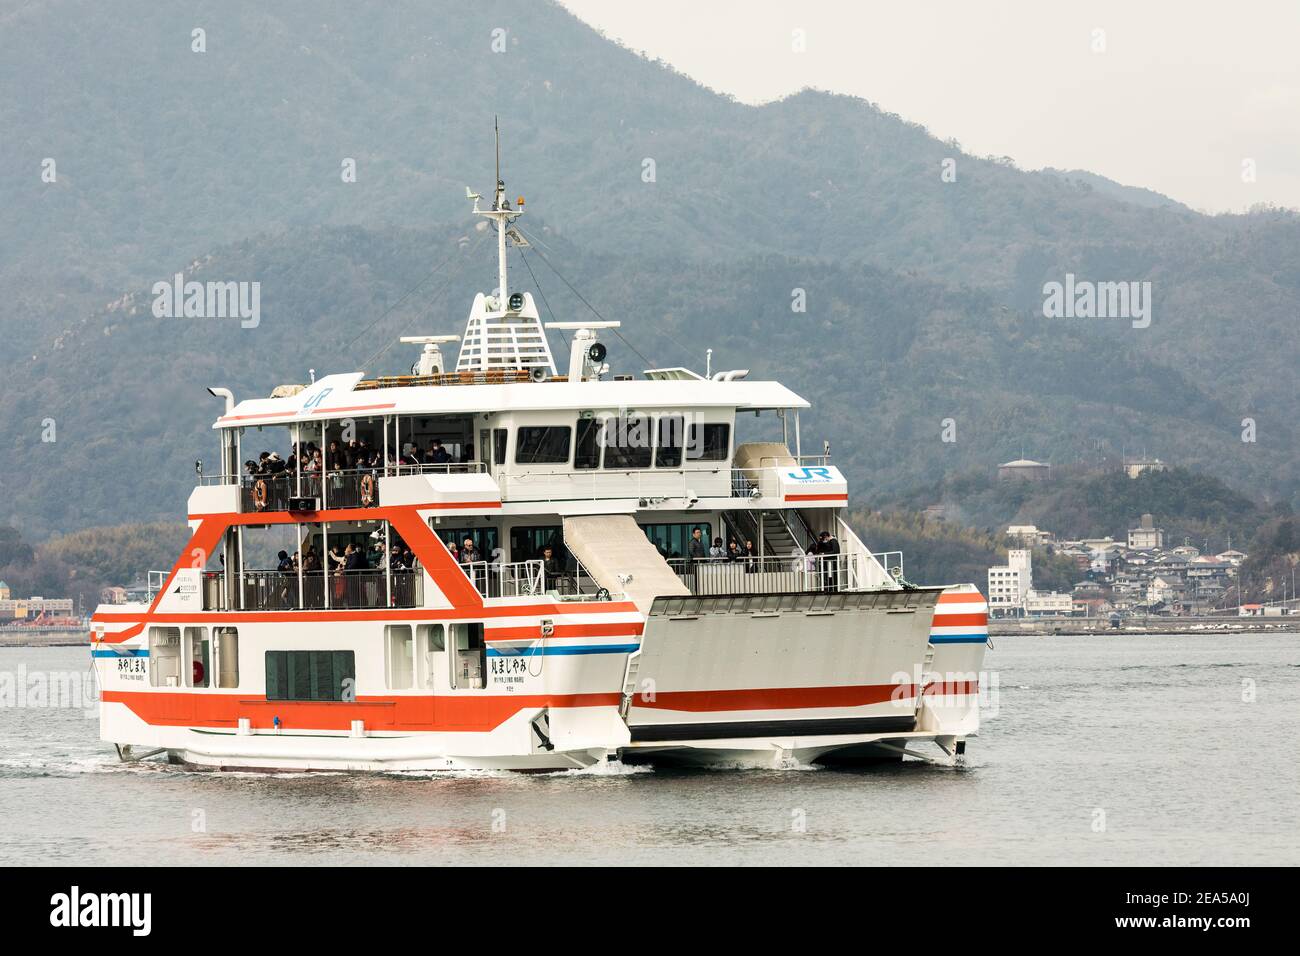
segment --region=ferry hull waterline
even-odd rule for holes
[[[750,381],[746,370],[644,369],[641,376],[611,375],[601,334],[619,322],[542,322],[531,294],[509,291],[506,253],[529,245],[499,175],[490,209],[473,209],[496,225],[498,287],[475,297],[455,369],[445,369],[441,347],[461,336],[432,334],[402,340],[423,347],[410,375],[366,378],[363,372],[336,374],[239,402],[226,388],[208,388],[226,406],[213,425],[220,439],[221,468],[201,475],[187,503],[191,539],[169,572],[151,572],[151,595],[142,603],[100,605],[92,619],[92,657],[100,683],[100,734],[126,760],[156,759],[216,769],[287,771],[576,770],[611,761],[759,767],[958,759],[979,728],[980,676],[987,639],[987,607],[975,586],[921,587],[905,582],[900,554],[872,552],[845,521],[849,484],[828,453],[803,454],[798,413],[810,403],[775,381]],[[557,371],[545,329],[570,335],[567,375]],[[755,441],[737,441],[741,415],[765,419],[771,433]],[[262,448],[281,432],[290,462]]]

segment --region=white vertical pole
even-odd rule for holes
[[[330,609],[331,603],[331,593],[330,580],[333,570],[330,564],[328,544],[327,522],[322,522],[320,526],[322,533],[322,547],[321,560],[324,577],[323,586],[325,609]]]
[[[800,422],[799,411],[795,410],[795,436],[796,452],[795,456],[797,460],[801,462],[802,455],[801,451]]]
[[[386,607],[392,607],[392,574],[390,554],[391,550],[390,529],[390,524],[386,519],[384,522],[384,552],[383,559],[385,571],[386,589]]]

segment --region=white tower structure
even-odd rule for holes
[[[457,362],[457,371],[520,370],[539,369],[554,376],[556,372],[553,358],[531,293],[509,293],[507,267],[507,245],[527,247],[528,241],[511,225],[524,211],[523,196],[518,198],[515,208],[511,208],[500,172],[498,129],[497,134],[497,177],[494,200],[490,210],[481,210],[478,205],[482,197],[467,187],[466,196],[474,201],[473,212],[495,222],[498,242],[498,287],[491,296],[477,295],[472,306]]]

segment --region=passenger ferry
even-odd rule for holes
[[[791,761],[837,763],[956,758],[978,729],[979,678],[987,636],[985,599],[973,585],[922,587],[905,582],[900,553],[874,553],[845,521],[849,484],[827,453],[805,455],[798,416],[810,403],[776,381],[752,381],[745,370],[699,373],[680,366],[613,375],[604,336],[619,322],[542,322],[533,296],[508,285],[507,248],[528,243],[516,225],[525,200],[510,203],[499,175],[490,208],[472,210],[496,227],[498,288],[475,297],[454,369],[445,369],[442,349],[458,335],[403,338],[422,349],[410,375],[368,379],[354,371],[275,388],[270,397],[236,399],[226,388],[208,388],[225,406],[214,425],[220,444],[220,469],[201,476],[188,501],[189,542],[169,572],[153,572],[146,602],[100,606],[92,619],[92,652],[101,687],[101,735],[127,761],[163,755],[173,763],[230,769],[408,771],[455,769],[562,770],[607,761],[779,766]],[[241,468],[265,450],[300,453],[311,446],[362,449],[350,468],[327,452],[322,470]],[[546,330],[569,334],[566,369],[557,370]],[[710,556],[713,539],[739,542],[742,555]],[[436,447],[442,451],[420,460],[410,449]],[[331,550],[354,552],[344,567]]]

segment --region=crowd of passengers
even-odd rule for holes
[[[294,445],[286,459],[272,451],[262,451],[257,460],[248,460],[243,464],[247,479],[258,479],[282,477],[293,478],[298,471],[306,478],[350,472],[370,473],[376,475],[394,471],[398,466],[409,467],[467,464],[474,460],[474,448],[468,444],[459,460],[435,437],[422,449],[418,443],[406,443],[400,456],[390,450],[386,460],[382,449],[370,447],[365,439],[356,439],[350,442],[330,441],[324,450],[311,441]]]
[[[743,545],[735,538],[725,545],[721,537],[714,537],[711,543],[703,536],[703,529],[698,527],[693,530],[688,546],[688,556],[692,561],[743,562],[751,569],[756,568],[760,557],[752,540],[746,539]],[[822,531],[815,542],[809,545],[804,556],[805,569],[811,571],[816,569],[819,558],[841,554],[839,542],[828,532]],[[673,554],[674,558],[681,556]]]
[[[277,555],[278,563],[276,570],[282,574],[296,576],[300,568],[304,575],[326,573],[340,575],[350,572],[390,569],[395,572],[417,570],[420,566],[417,558],[405,544],[396,543],[386,552],[382,540],[375,540],[368,550],[352,543],[331,545],[325,556],[324,563],[313,545],[307,544],[304,555],[297,551],[291,555],[285,550],[280,550]]]

